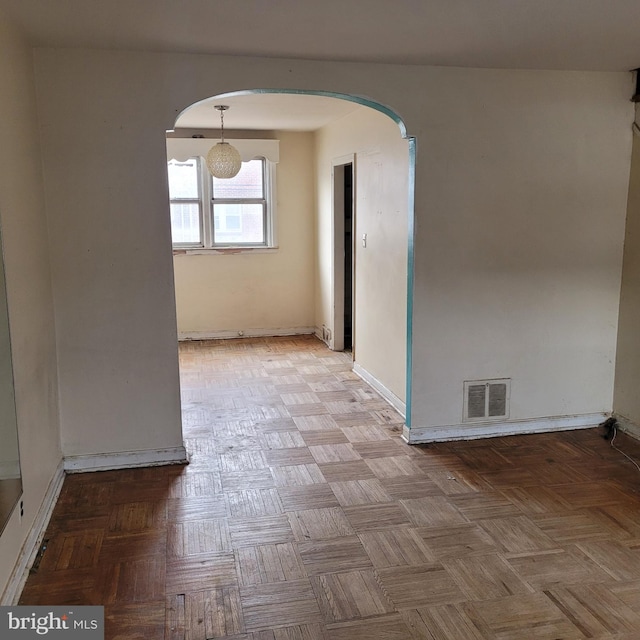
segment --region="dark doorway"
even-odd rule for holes
[[[353,251],[354,241],[353,236],[354,232],[353,225],[353,164],[348,164],[344,166],[344,282],[344,350],[351,350],[353,345]]]

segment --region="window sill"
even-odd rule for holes
[[[173,256],[188,255],[216,255],[254,253],[270,253],[277,252],[279,248],[277,245],[272,247],[228,247],[204,248],[200,247],[196,248],[173,248]]]

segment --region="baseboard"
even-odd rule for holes
[[[598,425],[607,417],[607,413],[594,413],[570,416],[560,416],[495,423],[471,424],[462,424],[445,426],[404,428],[402,438],[410,444],[416,444],[460,440],[467,440],[525,434],[539,433],[587,428],[591,428]]]
[[[64,460],[64,470],[68,473],[74,473],[111,470],[130,468],[156,466],[175,464],[184,464],[188,462],[186,450],[183,446],[173,448],[111,453],[88,455],[66,456]]]
[[[404,418],[406,417],[406,404],[399,398],[374,376],[360,365],[358,363],[354,363],[353,368],[353,372],[357,375],[374,389]]]
[[[198,340],[225,339],[261,337],[268,337],[287,336],[316,334],[315,327],[289,327],[287,328],[246,329],[236,331],[232,330],[183,332],[179,332],[178,337],[179,341]]]
[[[634,422],[630,419],[626,417],[616,413],[614,413],[613,416],[617,421],[618,427],[621,431],[636,439],[640,440],[640,425]]]
[[[16,605],[21,594],[29,574],[29,569],[34,562],[47,528],[48,524],[62,488],[65,475],[63,463],[61,460],[51,479],[39,510],[19,554],[13,571],[0,601],[0,605]]]

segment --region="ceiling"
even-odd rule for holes
[[[230,107],[225,114],[225,129],[264,130],[314,131],[360,108],[357,104],[344,100],[320,96],[288,94],[272,94],[245,94],[205,100],[185,110],[177,119],[175,127],[193,129],[218,129],[220,125],[219,112],[214,109],[214,105],[222,104]]]
[[[474,67],[627,71],[640,66],[640,0],[335,0],[209,0],[0,0],[0,9],[22,26],[35,45],[105,48],[358,61]]]

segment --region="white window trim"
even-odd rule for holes
[[[204,159],[209,149],[219,140],[208,138],[173,138],[167,137],[167,160],[173,159],[183,161],[191,157],[199,157],[200,219],[201,223],[202,243],[197,245],[193,244],[173,244],[173,255],[226,254],[273,252],[278,250],[277,218],[276,166],[279,160],[279,140],[238,139],[227,140],[239,150],[243,161],[254,159],[263,159],[265,163],[265,174],[264,185],[266,205],[265,243],[253,245],[247,244],[213,244],[213,215],[212,182]]]
[[[189,248],[202,248],[205,241],[205,235],[204,226],[206,216],[203,215],[203,207],[204,205],[202,197],[203,190],[202,159],[198,158],[197,166],[198,170],[197,181],[198,179],[197,187],[199,196],[196,198],[170,198],[169,201],[170,208],[173,204],[197,203],[198,205],[199,229],[201,242],[197,243],[177,243],[173,244],[174,247]],[[184,159],[175,160],[178,162],[183,162],[192,158]]]

